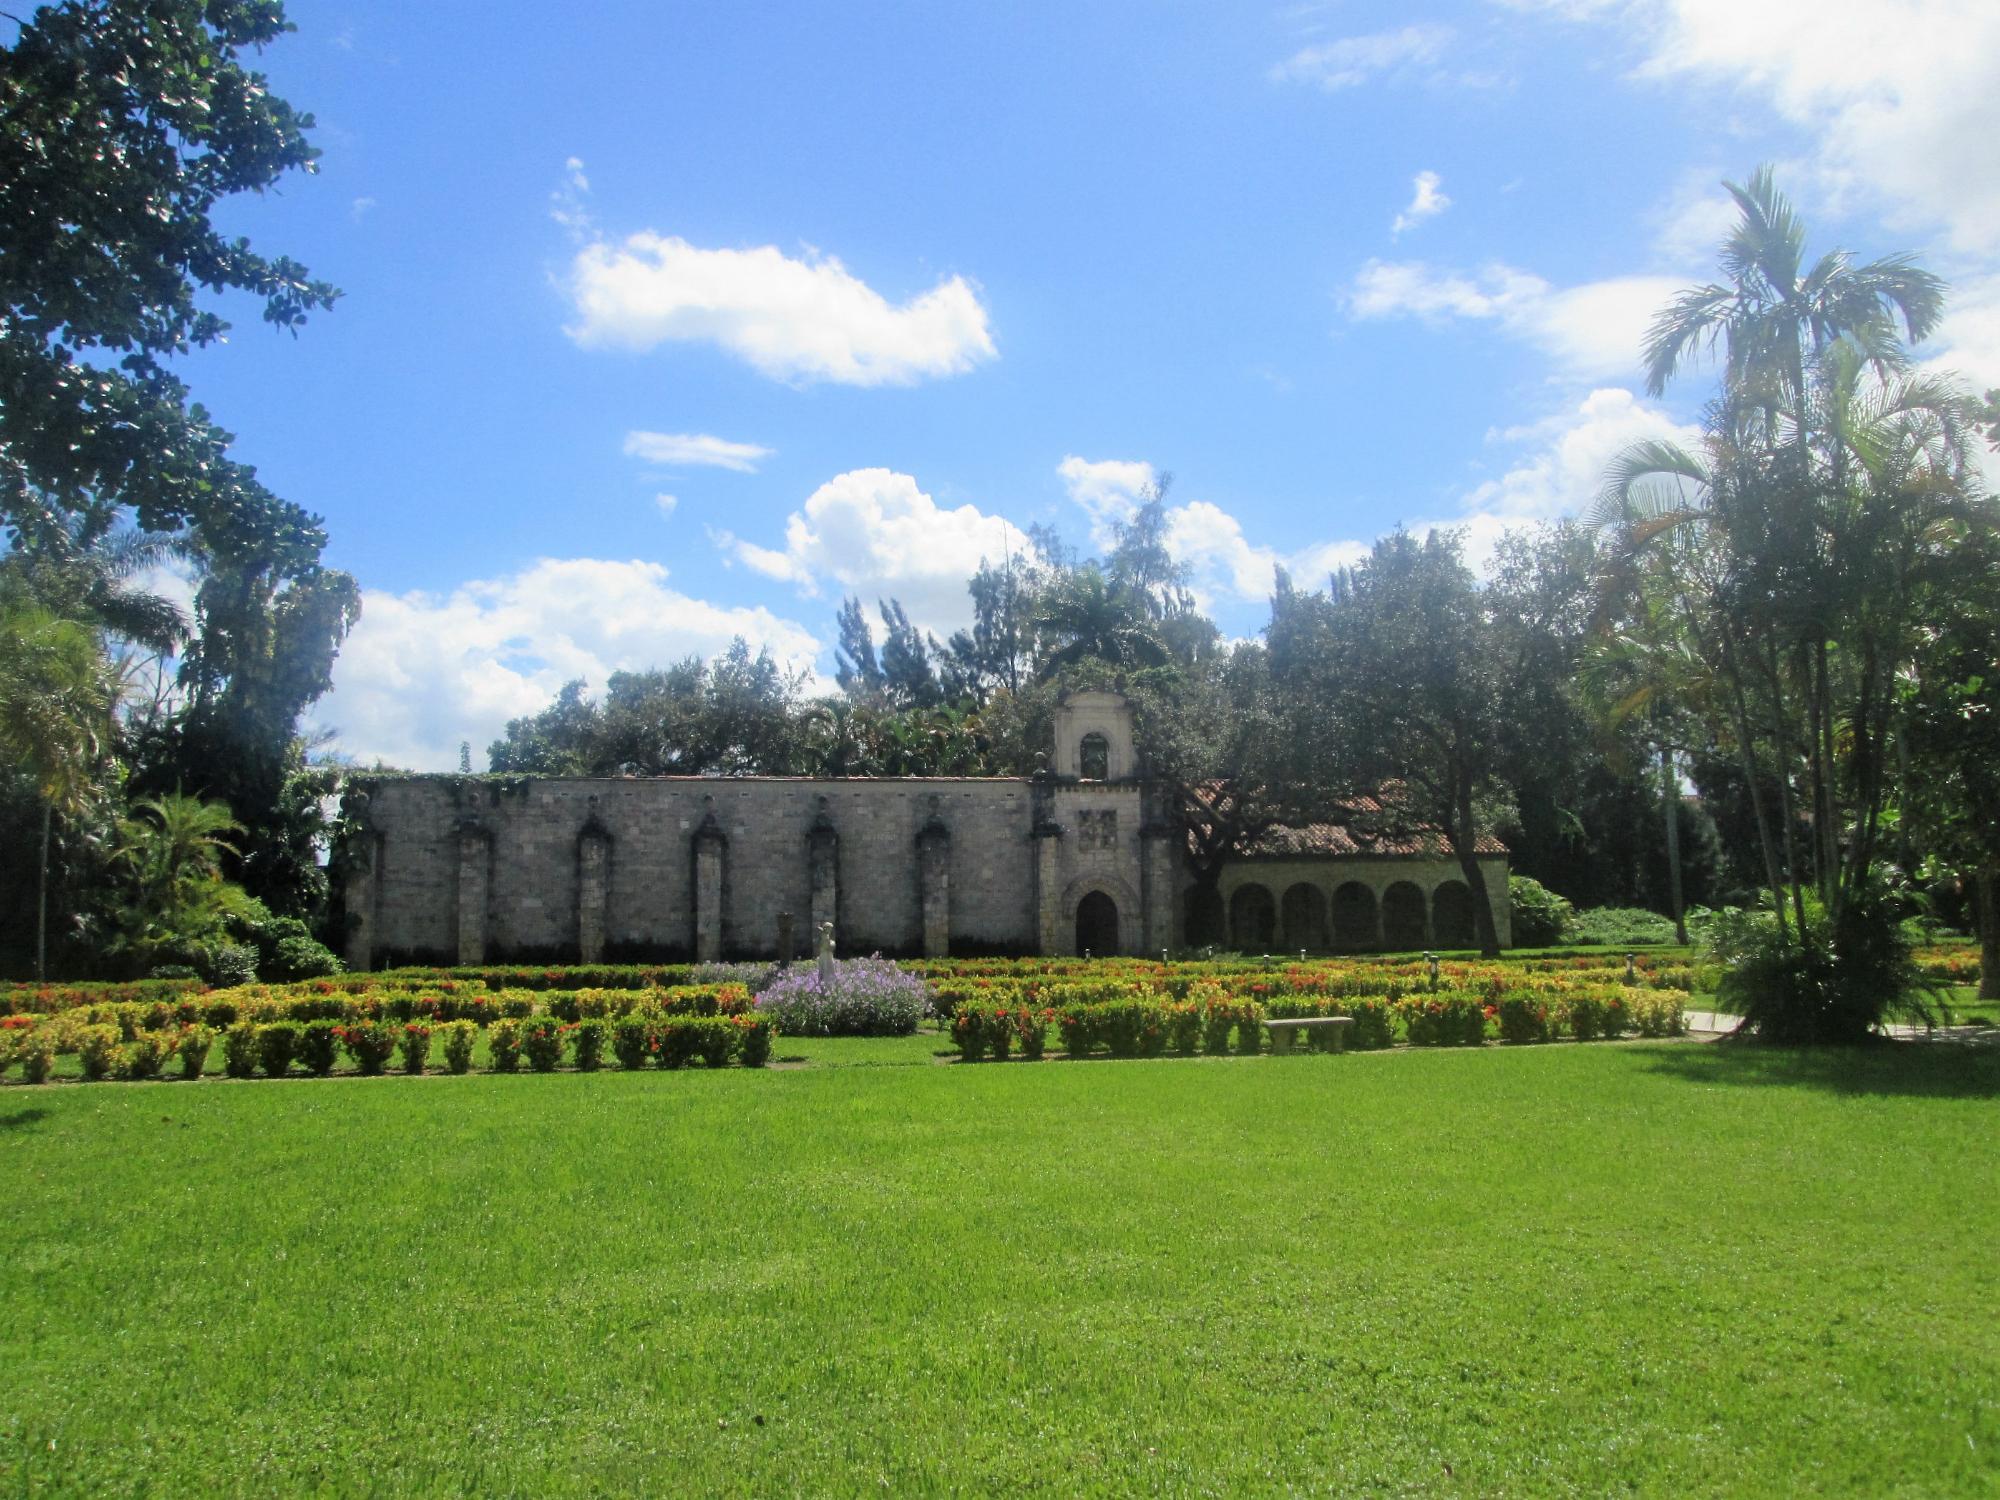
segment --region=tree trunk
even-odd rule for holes
[[[1675,927],[1677,944],[1687,945],[1688,937],[1685,920],[1678,821],[1680,807],[1679,780],[1671,748],[1663,743],[1661,753],[1666,855],[1668,864],[1670,911]]]
[[[48,880],[52,826],[52,805],[45,800],[40,843],[36,951],[36,981],[42,984],[46,979],[46,939]]]
[[[1476,854],[1476,836],[1473,824],[1470,789],[1462,788],[1459,794],[1457,815],[1452,821],[1451,842],[1472,897],[1476,937],[1482,958],[1497,959],[1500,954],[1491,896]]]
[[[1980,872],[1976,882],[1977,898],[1976,908],[1981,945],[1981,971],[1978,997],[1982,1000],[2000,1000],[2000,864],[1988,866]]]

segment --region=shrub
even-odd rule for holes
[[[288,1071],[298,1051],[302,1030],[296,1022],[280,1021],[261,1025],[257,1032],[258,1064],[267,1075],[274,1078],[284,1076]]]
[[[756,997],[756,1009],[772,1018],[779,1030],[789,1035],[909,1035],[930,1009],[929,991],[923,979],[877,957],[837,962],[831,985],[823,985],[816,967],[800,966],[787,971]]]
[[[298,1060],[307,1071],[317,1076],[325,1076],[332,1071],[337,1059],[340,1041],[337,1024],[329,1020],[314,1020],[305,1024],[299,1035]]]
[[[1210,1002],[1203,1010],[1202,1029],[1204,1050],[1210,1054],[1217,1055],[1227,1052],[1230,1034],[1234,1019],[1233,1010],[1225,1003]]]
[[[257,977],[257,950],[249,945],[222,943],[203,948],[197,956],[197,966],[202,977],[211,987],[224,988],[254,983]]]
[[[1394,1004],[1385,996],[1352,996],[1344,999],[1340,1012],[1350,1016],[1356,1023],[1349,1035],[1349,1045],[1360,1050],[1377,1050],[1389,1047],[1393,1040],[1393,1020]]]
[[[254,1022],[236,1021],[223,1032],[224,1062],[225,1071],[229,1077],[241,1079],[254,1076],[260,1053],[258,1027]]]
[[[115,1063],[121,1039],[117,1028],[107,1025],[90,1025],[86,1024],[76,1035],[76,1048],[82,1068],[83,1076],[87,1081],[97,1081],[107,1076]]]
[[[559,1064],[566,1046],[566,1025],[550,1017],[532,1018],[523,1024],[520,1031],[522,1048],[532,1069],[538,1072],[553,1072]]]
[[[15,1055],[22,1065],[24,1081],[31,1084],[45,1083],[52,1068],[56,1052],[53,1039],[38,1030],[21,1037],[15,1045]]]
[[[949,1022],[950,1034],[960,1053],[961,1061],[970,1063],[979,1061],[989,1047],[988,1013],[985,1008],[963,1003],[954,1009]]]
[[[708,1068],[725,1068],[732,1058],[738,1039],[738,1029],[729,1018],[709,1018],[694,1018],[682,1023],[695,1027],[697,1050]]]
[[[1425,993],[1406,996],[1399,1003],[1409,1042],[1416,1046],[1476,1045],[1483,1042],[1487,1017],[1485,1002],[1466,993],[1444,991],[1435,994]]]
[[[294,935],[281,938],[260,961],[260,969],[265,977],[275,982],[293,982],[343,973],[345,966],[330,949],[308,935]]]
[[[425,1070],[432,1039],[432,1027],[425,1021],[410,1021],[401,1026],[397,1041],[403,1068],[407,1074],[418,1075]]]
[[[1688,997],[1684,991],[1657,990],[1637,993],[1632,998],[1630,1004],[1634,1026],[1641,1037],[1663,1037],[1683,1034],[1685,1030],[1685,1008]]]
[[[1048,1029],[1054,1013],[1049,1009],[1021,1003],[1004,1012],[1004,1021],[1009,1025],[1024,1058],[1031,1060],[1041,1060],[1045,1053]]]
[[[1724,1005],[1744,1015],[1746,1028],[1763,1040],[1792,1044],[1843,1044],[1863,1041],[1888,1014],[1901,1014],[1925,1023],[1935,1019],[1893,901],[1878,888],[1850,903],[1838,932],[1817,900],[1807,900],[1805,930],[1781,935],[1775,919],[1761,912],[1755,920],[1715,927],[1715,951],[1724,968],[1716,990]]]
[[[1573,915],[1573,907],[1567,899],[1549,890],[1536,880],[1522,875],[1511,875],[1508,882],[1513,944],[1519,947],[1546,947],[1563,942]]]
[[[595,1071],[601,1067],[606,1037],[606,1023],[599,1019],[586,1019],[572,1025],[569,1029],[574,1061],[577,1068],[583,1071]]]
[[[1576,912],[1569,923],[1567,941],[1578,946],[1627,947],[1668,944],[1675,942],[1675,930],[1671,919],[1641,908],[1607,908]]]
[[[743,1015],[730,1018],[730,1023],[738,1029],[738,1055],[743,1067],[760,1068],[768,1064],[772,1050],[774,1029],[768,1018],[754,1015]]]
[[[441,1040],[446,1069],[453,1074],[464,1074],[469,1071],[479,1029],[469,1020],[460,1019],[446,1022],[436,1028],[436,1034]]]
[[[684,1067],[697,1054],[698,1044],[697,1018],[668,1016],[661,1018],[656,1025],[656,1043],[660,1066],[666,1069],[678,1069]]]
[[[338,1035],[361,1073],[368,1076],[383,1074],[399,1043],[399,1029],[393,1022],[362,1019],[338,1027]]]
[[[644,1067],[656,1047],[655,1024],[650,1018],[640,1015],[629,1015],[614,1022],[611,1027],[611,1047],[614,1056],[621,1067],[628,1070],[636,1070]]]
[[[1550,1039],[1550,1010],[1546,997],[1535,993],[1515,992],[1502,995],[1496,1003],[1496,1018],[1502,1043],[1523,1044],[1544,1042]]]
[[[1204,1017],[1201,1008],[1192,1002],[1182,1000],[1168,1003],[1166,1007],[1166,1027],[1169,1043],[1176,1052],[1183,1056],[1193,1056],[1201,1044]]]
[[[119,1048],[116,1063],[117,1074],[122,1079],[136,1081],[158,1077],[173,1049],[171,1043],[157,1032],[146,1032],[139,1035]]]
[[[201,1078],[216,1034],[213,1029],[201,1023],[191,1023],[182,1027],[175,1040],[174,1051],[179,1060],[184,1078],[191,1080]]]
[[[517,1072],[522,1050],[521,1021],[507,1016],[494,1022],[488,1029],[489,1067],[496,1072]]]

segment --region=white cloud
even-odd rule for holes
[[[910,476],[879,467],[845,472],[823,483],[788,520],[783,549],[764,547],[721,532],[714,538],[730,557],[765,576],[791,582],[810,594],[829,578],[842,594],[857,594],[871,610],[878,598],[900,598],[914,623],[943,635],[970,622],[972,610],[966,584],[983,559],[998,562],[1007,551],[1021,555],[1031,547],[1026,534],[1009,522],[969,504],[950,509],[940,507]]]
[[[1365,83],[1370,77],[1396,69],[1435,62],[1455,34],[1450,27],[1422,22],[1393,31],[1343,38],[1306,47],[1272,69],[1273,80],[1306,82],[1331,92]]]
[[[1611,22],[1626,29],[1646,54],[1639,74],[1683,88],[1689,78],[1759,95],[1810,139],[1822,190],[1865,189],[1909,223],[1943,225],[1957,251],[1987,259],[2000,239],[2000,176],[1991,167],[1992,143],[2000,137],[2000,90],[1994,87],[1996,58],[2000,58],[2000,7],[1989,0],[1657,0],[1618,5],[1591,0],[1510,0],[1516,9],[1544,9],[1574,20]]]
[[[511,576],[464,583],[447,596],[366,591],[362,616],[336,661],[333,690],[312,713],[316,723],[339,728],[337,748],[361,761],[440,771],[456,765],[459,742],[470,740],[477,758],[511,718],[540,711],[565,681],[582,676],[599,690],[611,671],[667,664],[691,654],[714,655],[740,635],[755,649],[766,647],[790,669],[810,669],[820,645],[804,627],[759,608],[723,606],[690,597],[666,586],[666,568],[642,561],[544,559]]]
[[[635,429],[626,435],[623,448],[625,454],[657,465],[714,467],[745,473],[755,472],[759,463],[774,450],[755,444],[731,441],[704,434],[669,434]]]
[[[1701,434],[1696,427],[1676,423],[1663,409],[1646,403],[1625,388],[1610,387],[1593,390],[1577,405],[1544,422],[1496,434],[1504,440],[1536,444],[1534,450],[1496,479],[1480,484],[1465,497],[1465,516],[1489,518],[1503,523],[1542,522],[1586,513],[1595,500],[1611,460],[1624,449],[1639,441],[1664,440],[1698,448]]]
[[[358,223],[377,207],[377,200],[369,196],[360,196],[352,199],[350,206],[350,217]]]
[[[671,341],[710,341],[774,380],[875,386],[960,374],[997,355],[985,309],[972,285],[957,275],[896,306],[828,256],[788,257],[774,247],[704,250],[681,239],[644,231],[615,244],[597,240],[577,252],[568,282],[576,319],[566,331],[581,346],[649,350]]]
[[[1296,552],[1282,553],[1268,546],[1256,545],[1248,541],[1237,518],[1210,502],[1196,501],[1168,509],[1166,544],[1171,555],[1192,568],[1194,593],[1206,609],[1218,595],[1254,602],[1270,597],[1277,567],[1281,566],[1305,587],[1314,588],[1333,569],[1356,561],[1367,554],[1366,544],[1350,541],[1319,543]]]
[[[1413,178],[1413,193],[1410,203],[1394,220],[1391,227],[1392,236],[1396,236],[1441,213],[1451,205],[1451,199],[1441,191],[1441,177],[1436,171],[1423,170]]]
[[[663,517],[671,517],[678,505],[678,497],[671,493],[661,492],[655,494],[655,504]]]
[[[594,224],[586,203],[590,190],[590,184],[581,159],[573,156],[566,159],[562,184],[550,194],[550,217],[564,229],[572,239],[580,244],[594,233]]]
[[[1116,460],[1089,461],[1071,454],[1063,459],[1056,469],[1072,500],[1086,511],[1090,518],[1092,541],[1101,548],[1112,544],[1116,524],[1129,521],[1158,482],[1157,472],[1149,462]]]
[[[1573,376],[1587,378],[1629,374],[1638,368],[1645,329],[1684,281],[1670,276],[1625,276],[1560,289],[1531,273],[1496,262],[1474,273],[1435,270],[1424,263],[1369,260],[1357,274],[1347,302],[1353,317],[1366,320],[1411,316],[1436,324],[1456,319],[1493,322],[1509,334],[1546,350]]]

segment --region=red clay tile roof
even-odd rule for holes
[[[1274,826],[1243,850],[1245,857],[1454,857],[1448,842],[1434,824],[1399,823],[1381,797],[1357,795],[1338,804],[1355,822],[1317,822],[1295,826]],[[1476,854],[1502,856],[1510,852],[1504,843],[1484,832],[1475,839]],[[1210,799],[1222,791],[1221,783],[1209,783],[1200,788],[1200,795]],[[1391,785],[1383,790],[1393,793],[1401,788]]]

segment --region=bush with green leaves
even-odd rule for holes
[[[768,1064],[772,1051],[775,1029],[769,1018],[755,1015],[740,1015],[730,1019],[738,1034],[737,1051],[739,1060],[744,1067],[761,1068]]]
[[[1744,1016],[1744,1029],[1763,1040],[1788,1044],[1850,1044],[1867,1039],[1884,1020],[1894,1017],[1931,1025],[1937,1021],[1936,992],[1918,968],[1894,899],[1878,886],[1851,899],[1838,930],[1816,898],[1806,898],[1804,931],[1793,920],[1782,931],[1776,917],[1765,911],[1714,929],[1713,950],[1723,969],[1716,989],[1722,1005]]]
[[[522,1020],[514,1017],[504,1017],[490,1024],[487,1031],[489,1066],[493,1072],[517,1072],[522,1053]]]
[[[447,1071],[453,1074],[466,1074],[470,1068],[479,1031],[471,1020],[459,1019],[441,1023],[436,1029]]]
[[[559,1066],[567,1046],[567,1024],[550,1017],[535,1017],[522,1023],[520,1034],[522,1050],[533,1070],[537,1072],[552,1072]]]
[[[573,1059],[577,1068],[582,1071],[594,1071],[601,1068],[606,1038],[606,1022],[598,1019],[584,1019],[569,1027]]]
[[[414,1020],[403,1023],[399,1030],[397,1044],[404,1071],[412,1075],[419,1075],[425,1070],[431,1045],[433,1029],[428,1022]]]
[[[1463,992],[1441,991],[1406,995],[1397,1003],[1408,1041],[1414,1046],[1448,1046],[1479,1045],[1484,1041],[1487,1021],[1487,1003],[1482,997]]]
[[[260,1058],[259,1027],[255,1022],[241,1020],[229,1025],[223,1032],[224,1068],[229,1078],[246,1079],[254,1076]]]
[[[303,1029],[297,1022],[279,1021],[262,1025],[257,1029],[258,1065],[269,1076],[275,1078],[283,1076],[287,1073],[298,1051]]]
[[[75,1038],[76,1049],[84,1078],[88,1081],[96,1081],[107,1077],[117,1061],[118,1050],[124,1044],[116,1027],[98,1024],[87,1024],[80,1029]]]
[[[380,1075],[384,1072],[400,1041],[400,1029],[395,1023],[378,1019],[364,1019],[345,1023],[337,1028],[340,1040],[361,1073],[370,1076]]]
[[[1671,919],[1641,908],[1622,908],[1606,907],[1575,912],[1569,922],[1565,941],[1576,946],[1599,946],[1619,948],[1672,944],[1677,938]]]
[[[340,1040],[338,1023],[330,1020],[314,1020],[305,1023],[299,1033],[298,1061],[311,1074],[324,1077],[332,1072],[339,1055]]]
[[[1556,946],[1564,941],[1574,912],[1572,903],[1528,876],[1511,875],[1508,882],[1513,946],[1527,948]]]
[[[172,1052],[172,1047],[168,1039],[158,1032],[144,1032],[119,1047],[116,1063],[116,1073],[119,1078],[130,1081],[147,1080],[159,1077]]]
[[[24,1081],[32,1085],[46,1082],[53,1067],[56,1051],[54,1039],[37,1031],[20,1038],[14,1045],[14,1055],[22,1067]]]

